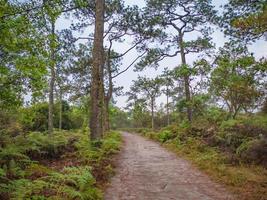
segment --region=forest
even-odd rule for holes
[[[120,199],[113,188],[116,178],[123,170],[123,159],[129,159],[138,151],[148,151],[146,145],[153,144],[162,152],[168,151],[183,159],[210,179],[226,188],[234,197],[224,199],[257,200],[267,200],[267,4],[266,0],[115,0],[0,0],[0,200],[48,199],[77,200]],[[146,183],[139,180],[149,181],[151,177],[161,180],[162,174],[156,172],[150,177],[144,175],[135,182],[130,182],[128,187],[137,193],[131,198],[129,191],[123,199],[186,199],[190,200],[219,199],[220,195],[207,197],[200,191],[198,197],[188,196],[182,198],[166,196],[168,183],[153,197],[137,188],[146,188]],[[135,163],[129,166],[130,170],[139,170],[144,173],[151,164],[150,158],[140,161],[140,166]],[[165,171],[168,175],[175,174],[176,168],[171,170],[166,167]],[[134,140],[145,147],[130,146]],[[158,150],[151,148],[148,152],[154,152],[155,157]],[[106,192],[110,185],[113,195]]]

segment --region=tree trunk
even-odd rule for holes
[[[185,75],[184,78],[184,86],[185,90],[186,102],[188,103],[187,108],[187,116],[190,123],[192,120],[192,112],[191,101],[190,84],[189,79],[189,75]],[[184,65],[186,65],[185,51],[184,48],[183,39],[183,35],[180,31],[179,36],[180,53],[183,66]]]
[[[109,101],[106,95],[105,100],[104,104],[105,102],[105,107],[104,120],[104,131],[109,131],[110,129],[110,125],[109,110],[109,105],[110,99]]]
[[[110,129],[110,124],[109,109],[109,105],[112,98],[113,90],[112,74],[111,65],[111,50],[112,42],[111,45],[108,51],[107,60],[106,59],[107,64],[108,82],[109,85],[107,93],[105,97],[105,106],[104,125],[104,129],[105,131],[109,131]]]
[[[103,128],[102,130],[103,122],[102,123],[103,118],[102,114],[103,108],[103,77],[104,55],[103,41],[104,27],[104,12],[105,0],[95,0],[96,5],[95,22],[94,44],[93,49],[93,56],[92,73],[91,96],[91,110],[90,125],[89,123],[91,135],[90,136],[91,140],[96,140],[101,138],[103,134]]]
[[[52,28],[51,32],[52,38],[50,41],[51,61],[50,70],[51,75],[49,87],[49,105],[48,122],[48,133],[51,134],[53,133],[53,120],[54,98],[54,94],[55,76],[56,75],[55,68],[55,23],[53,20],[51,23]]]
[[[170,121],[169,108],[169,87],[167,86],[166,96],[167,98],[167,125],[170,125]]]
[[[154,98],[151,98],[151,127],[153,131],[154,129]]]
[[[59,90],[59,130],[62,130],[62,91],[60,87]]]

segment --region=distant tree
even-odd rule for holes
[[[112,129],[123,128],[127,128],[131,127],[131,118],[130,113],[115,106],[111,105],[110,108],[110,125]]]
[[[147,24],[153,28],[155,32],[161,32],[154,40],[153,42],[157,41],[161,45],[165,45],[161,48],[156,48],[150,45],[149,52],[139,65],[139,69],[149,65],[152,63],[156,64],[163,59],[167,57],[174,57],[180,54],[181,60],[181,66],[184,70],[189,67],[186,60],[186,55],[193,53],[199,53],[209,49],[212,47],[211,40],[209,36],[211,31],[207,24],[215,19],[215,12],[210,0],[191,1],[177,0],[148,0],[145,10],[145,17],[147,20]],[[187,117],[190,122],[192,119],[191,97],[192,95],[190,89],[190,78],[188,73],[184,73],[183,82],[184,80],[184,90],[188,107],[187,108]],[[186,40],[187,35],[192,36],[192,33],[195,33],[196,39]]]
[[[138,128],[142,127],[143,128],[151,127],[151,117],[147,108],[147,103],[145,99],[139,98],[133,99],[129,98],[132,96],[129,96],[127,108],[129,111],[131,117],[132,125],[133,127]],[[128,92],[127,92],[128,94],[130,93]]]
[[[166,103],[167,119],[167,125],[171,124],[170,123],[170,98],[172,91],[172,90],[174,86],[174,80],[172,75],[173,75],[172,71],[171,71],[166,68],[165,68],[162,75],[160,76],[162,79],[162,85],[166,87],[161,91],[166,95]]]
[[[159,77],[152,79],[148,78],[139,76],[137,80],[135,81],[134,82],[130,89],[133,94],[134,94],[137,99],[139,94],[140,96],[141,94],[141,98],[150,104],[151,116],[151,128],[154,129],[154,125],[155,101],[158,96],[160,96],[161,92],[160,87],[161,89],[162,83],[162,79],[158,78]]]
[[[196,103],[199,99],[199,97],[208,92],[207,87],[208,89],[209,77],[211,69],[211,66],[207,60],[202,58],[196,61],[191,65],[185,65],[176,67],[172,70],[170,70],[169,74],[172,79],[173,83],[173,86],[170,94],[173,100],[174,104],[179,108],[179,112],[187,112],[187,108],[190,106],[195,113],[195,107]],[[184,91],[183,82],[184,76],[188,76],[191,78],[189,79],[191,94],[192,94],[191,101],[189,102],[187,101],[185,96],[184,95]],[[191,115],[194,116],[194,114]]]
[[[249,54],[246,48],[242,44],[241,46],[233,42],[229,42],[231,43],[226,43],[224,47],[220,49],[217,57],[215,63],[215,68],[212,72],[211,77],[211,90],[215,96],[224,101],[229,111],[231,117],[235,118],[238,113],[242,109],[246,111],[251,108],[255,108],[256,103],[260,96],[262,95],[260,86],[263,84],[261,83],[262,77],[262,70],[258,62],[256,62],[252,54]]]

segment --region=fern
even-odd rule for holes
[[[35,159],[38,159],[45,156],[51,157],[58,157],[61,153],[66,147],[68,143],[68,137],[67,137],[62,133],[57,133],[50,136],[50,135],[42,133],[36,132],[29,132],[31,133],[27,134],[25,138],[21,136],[17,137],[16,139],[16,143],[17,145],[22,147],[24,153]]]
[[[0,168],[0,178],[7,176],[6,175],[6,173],[4,169]]]
[[[26,179],[21,179],[13,181],[12,181],[9,186],[9,189],[11,193],[11,200],[19,200],[32,199],[33,195],[35,199],[44,199],[44,197],[42,194],[44,190],[50,187],[49,183],[46,182],[41,180],[37,180],[33,181]]]
[[[14,145],[10,145],[0,151],[0,166],[8,171],[9,175],[14,176],[19,176],[19,177],[23,176],[22,169],[23,169],[27,166],[33,162],[29,159],[29,157],[22,153],[20,148],[19,148]]]
[[[97,200],[102,199],[102,193],[96,187],[96,182],[91,172],[92,168],[96,168],[96,166],[100,166],[107,157],[119,149],[121,139],[119,134],[111,133],[102,140],[100,148],[91,148],[87,134],[79,133],[56,132],[50,136],[44,133],[32,132],[21,136],[22,135],[11,138],[7,137],[0,147],[0,200],[3,196],[11,199],[22,200],[26,199],[41,200],[47,199],[56,200],[72,200],[76,199],[83,200]],[[79,164],[87,166],[69,167],[65,167],[62,171],[58,172],[45,166],[40,165],[35,159],[46,158],[55,158],[64,154],[69,144],[75,152],[71,154],[75,159],[79,159]],[[89,167],[88,165],[94,166]]]
[[[94,183],[95,185],[95,180],[91,173],[90,172],[91,169],[88,167],[68,167],[63,169],[62,173],[51,173],[50,176],[45,177],[45,181],[52,183],[55,187],[56,192],[57,196],[61,196],[66,197],[69,199],[75,199],[77,198],[83,200],[95,200],[102,199],[101,192],[97,189],[95,188]]]

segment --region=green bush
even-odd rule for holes
[[[32,162],[28,156],[24,154],[22,149],[13,144],[12,146],[11,144],[4,148],[0,149],[0,166],[5,173],[6,177],[13,178],[20,178],[24,176],[24,172],[23,169],[25,169],[28,165],[32,163]]]
[[[236,153],[240,158],[243,161],[247,163],[260,164],[266,167],[267,167],[267,140],[263,138],[259,139],[257,139],[244,141],[241,145],[237,148]]]
[[[162,130],[164,131],[159,132],[157,136],[159,141],[162,143],[164,143],[169,140],[175,138],[175,136],[171,131],[167,130]]]
[[[225,131],[230,130],[237,125],[241,123],[241,121],[236,119],[230,119],[226,121],[223,121],[220,125],[220,130],[227,130]]]
[[[217,124],[219,124],[227,118],[227,113],[223,110],[219,108],[215,107],[212,107],[208,108],[205,112],[204,116],[206,120],[213,124],[219,125]]]
[[[116,132],[111,132],[104,138],[101,148],[103,150],[105,154],[111,154],[115,153],[119,150],[121,141],[121,135]]]
[[[48,114],[47,116],[48,110],[48,103],[37,103],[39,104],[34,104],[34,105],[30,107],[22,108],[19,111],[19,123],[23,125],[23,129],[26,131],[45,131],[47,130],[48,118]]]

